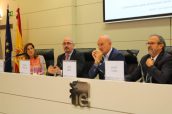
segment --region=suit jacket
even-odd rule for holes
[[[80,53],[74,49],[72,54],[70,58],[70,60],[76,60],[77,64],[77,77],[82,77],[82,73],[84,65],[85,60],[83,54]],[[57,59],[57,65],[62,71],[63,65],[63,60],[65,60],[65,53],[64,53],[60,55],[59,55]]]
[[[146,60],[151,57],[150,56],[149,54],[145,55],[141,60],[140,63],[135,72],[134,72],[130,75],[126,76],[126,81],[136,81],[140,78],[142,77],[145,82],[149,83],[153,82],[152,83],[171,84],[172,82],[172,55],[169,54],[163,51],[158,55],[158,56],[153,66],[149,68],[146,65]]]
[[[101,61],[99,65],[96,65],[94,64],[89,71],[89,76],[90,78],[94,78],[98,75],[96,74],[99,74],[99,79],[105,79],[105,75],[104,77],[105,73],[105,65],[104,61]],[[112,48],[112,50],[109,56],[108,60],[123,61],[125,61],[125,57],[117,50],[114,48]]]

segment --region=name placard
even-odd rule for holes
[[[0,60],[0,72],[4,72],[4,60]]]
[[[76,61],[72,60],[73,61],[69,60],[71,61],[67,60],[64,60],[63,63],[63,77],[76,77],[77,76],[77,72],[76,74],[77,71],[76,66]]]
[[[124,61],[105,61],[105,79],[108,80],[121,80],[119,81],[124,80]]]
[[[20,60],[19,63],[19,70],[21,74],[30,74],[30,61],[28,60]]]

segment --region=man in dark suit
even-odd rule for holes
[[[158,35],[151,35],[147,43],[148,49],[148,54],[144,56],[143,57],[141,60],[139,65],[135,72],[134,72],[130,75],[128,75],[124,78],[126,78],[126,81],[136,81],[141,78],[142,80],[143,81],[147,83],[154,83],[167,84],[171,84],[172,82],[172,55],[169,54],[164,51],[165,49],[166,44],[164,39],[162,36]]]
[[[55,66],[49,66],[48,70],[48,74],[53,74],[57,73],[58,75],[62,75],[63,61],[64,60],[76,60],[77,64],[77,77],[82,77],[82,73],[84,65],[84,57],[81,53],[77,52],[74,48],[74,44],[71,38],[69,37],[65,37],[62,44],[63,46],[64,52],[66,52],[58,56],[57,61],[57,65]]]
[[[95,78],[99,73],[99,79],[105,79],[105,62],[103,62],[108,60],[121,61],[125,61],[125,57],[120,53],[119,52],[119,51],[114,48],[112,48],[112,42],[108,35],[103,35],[101,36],[100,36],[97,42],[99,48],[98,50],[94,50],[92,53],[92,55],[95,61],[94,64],[89,71],[89,77],[91,78]]]

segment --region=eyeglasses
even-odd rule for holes
[[[160,42],[147,42],[146,45],[150,45],[161,44]]]
[[[73,43],[71,42],[63,42],[62,45],[71,45]]]

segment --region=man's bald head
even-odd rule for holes
[[[67,36],[65,38],[64,36],[63,42],[69,42],[73,43],[73,41],[71,37]]]
[[[105,55],[109,52],[111,48],[112,42],[108,35],[101,35],[98,40],[97,43],[98,46],[100,51],[103,51],[101,52]]]
[[[100,40],[110,43],[111,46],[111,40],[108,35],[101,35],[98,40],[99,42]]]

